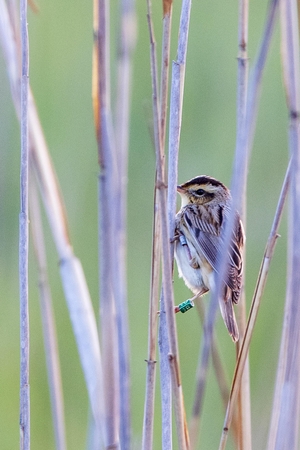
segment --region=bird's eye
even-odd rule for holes
[[[195,191],[196,194],[200,196],[201,196],[205,194],[205,190],[203,189],[199,189]]]

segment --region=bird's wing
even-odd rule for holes
[[[193,244],[198,252],[202,253],[214,270],[217,272],[218,258],[223,248],[223,241],[222,232],[224,232],[226,222],[228,219],[229,210],[221,207],[222,220],[221,227],[217,228],[212,226],[208,222],[201,219],[201,215],[199,214],[190,213],[190,211],[186,211],[183,216],[184,221],[192,240]],[[230,244],[228,255],[229,257],[229,265],[226,278],[224,281],[233,292],[233,296],[232,300],[237,303],[241,286],[242,262],[242,256],[241,251],[243,246],[244,236],[241,222],[238,214],[236,212],[236,218],[234,230]],[[234,293],[236,292],[236,299]]]

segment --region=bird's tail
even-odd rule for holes
[[[228,295],[229,288],[225,289],[225,295],[219,299],[219,303],[222,316],[227,328],[229,333],[232,338],[233,341],[236,342],[239,340],[239,332],[236,320],[232,302],[231,295]]]

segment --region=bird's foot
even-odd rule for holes
[[[174,236],[171,238],[170,239],[170,243],[172,244],[178,240],[180,239],[181,234],[179,232],[175,232]]]

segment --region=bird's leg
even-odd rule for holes
[[[175,306],[175,313],[181,312],[184,313],[188,311],[190,309],[194,307],[194,300],[195,300],[205,294],[210,289],[204,288],[202,288],[195,296],[181,303],[177,306]]]
[[[178,240],[180,240],[180,236],[182,236],[178,230],[175,230],[174,236],[171,239],[170,237],[170,242],[171,244],[177,241]]]
[[[199,298],[209,291],[209,289],[205,287],[204,287],[193,297],[192,297],[191,301],[193,301],[197,299],[198,298]]]

